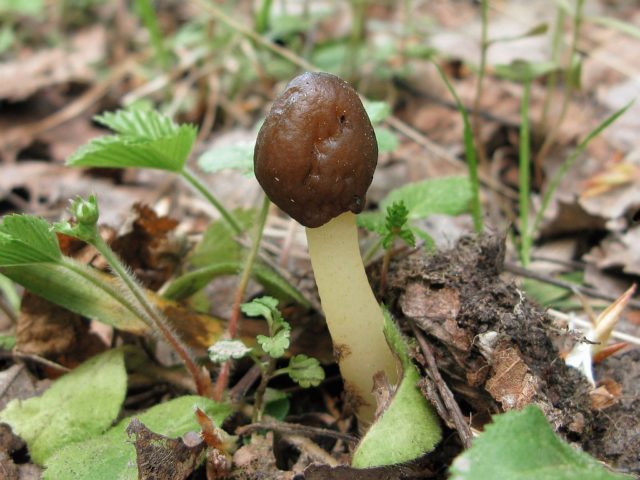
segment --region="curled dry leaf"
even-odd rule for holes
[[[188,478],[199,463],[205,445],[201,443],[194,446],[187,446],[181,438],[173,439],[153,432],[137,419],[133,418],[126,430],[129,436],[135,436],[136,461],[138,469],[138,480],[149,480],[161,478],[176,480],[182,480]]]

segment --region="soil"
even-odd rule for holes
[[[425,334],[436,358],[439,370],[452,391],[466,418],[472,418],[474,428],[481,429],[491,415],[535,403],[541,408],[558,433],[614,468],[627,472],[640,473],[638,454],[640,450],[640,402],[638,377],[640,352],[636,350],[609,360],[597,370],[597,378],[610,377],[621,386],[623,394],[615,405],[599,411],[593,410],[590,394],[593,388],[576,369],[566,366],[557,348],[571,333],[561,329],[512,282],[501,277],[505,248],[504,238],[493,236],[465,237],[450,251],[428,255],[421,252],[414,252],[391,263],[385,300],[400,323],[408,332],[413,321]],[[379,265],[372,268],[370,273],[375,284],[379,280]]]

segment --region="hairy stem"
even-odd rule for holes
[[[183,361],[187,369],[194,379],[199,395],[210,396],[211,392],[211,382],[206,370],[201,370],[197,365],[195,360],[189,350],[172,330],[163,314],[149,301],[143,289],[127,270],[115,254],[100,235],[95,235],[90,243],[94,246],[124,283],[142,308],[142,312],[148,324],[154,325]]]

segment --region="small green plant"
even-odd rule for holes
[[[397,238],[403,241],[409,246],[414,247],[416,243],[415,235],[411,229],[407,226],[409,212],[403,201],[393,203],[387,208],[383,234],[382,235],[382,246],[385,250],[380,276],[380,295],[382,296],[386,288],[387,275],[392,254],[392,248]]]
[[[253,421],[260,421],[263,415],[265,406],[265,395],[268,384],[273,378],[283,375],[287,375],[295,382],[304,388],[308,388],[319,385],[325,378],[324,371],[317,360],[302,354],[291,357],[287,366],[277,369],[277,360],[283,357],[289,348],[291,327],[284,319],[277,307],[279,301],[272,297],[265,296],[255,299],[251,302],[242,304],[242,310],[246,315],[263,317],[266,321],[268,329],[268,335],[257,335],[256,340],[258,345],[253,348],[248,347],[240,340],[220,340],[210,347],[209,352],[210,359],[215,363],[222,363],[246,357],[250,357],[261,370],[261,381],[256,391],[253,417]]]
[[[141,320],[158,331],[177,353],[184,363],[195,382],[199,394],[205,396],[211,396],[211,382],[208,371],[198,367],[192,354],[173,329],[164,315],[148,297],[146,293],[135,277],[123,264],[100,235],[97,225],[99,214],[99,209],[96,197],[92,195],[88,199],[78,198],[71,203],[71,211],[77,223],[64,222],[54,225],[56,231],[79,239],[93,246],[102,255],[128,291],[135,299],[134,307]]]

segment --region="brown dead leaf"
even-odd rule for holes
[[[601,244],[593,248],[584,258],[588,261],[594,262],[598,268],[603,269],[616,268],[620,268],[626,273],[634,275],[640,275],[640,250],[637,245],[640,245],[640,225],[637,225],[622,234],[614,233],[610,234]]]
[[[92,27],[80,31],[72,37],[68,45],[29,53],[14,60],[0,65],[0,99],[8,99],[12,101],[17,101],[28,97],[43,87],[71,82],[90,82],[95,79],[96,71],[94,65],[106,56],[106,31],[103,25],[97,24]]]
[[[254,436],[249,444],[243,446],[237,450],[233,456],[233,470],[228,478],[235,480],[244,480],[261,478],[267,480],[291,480],[294,476],[293,472],[287,472],[277,469],[276,462],[273,452],[273,435],[270,431],[266,436]]]
[[[460,309],[459,291],[447,287],[430,289],[420,282],[413,282],[407,286],[400,299],[400,307],[405,315],[415,320],[417,324],[421,329],[437,338],[450,348],[458,351],[458,355],[469,350],[472,343],[472,339],[468,332],[458,326],[456,318]]]
[[[497,345],[493,352],[492,363],[492,376],[486,381],[485,388],[495,400],[501,403],[502,407],[506,410],[518,409],[522,408],[531,402],[538,386],[538,379],[530,372],[528,367],[521,357],[519,350],[514,346],[504,342]]]
[[[589,392],[591,400],[592,409],[599,411],[610,407],[617,404],[622,394],[622,387],[612,379],[606,378],[601,381],[599,386],[590,392]]]
[[[41,393],[42,389],[47,388],[41,384],[49,382],[47,381],[37,384],[35,380],[29,373],[24,364],[15,364],[0,373],[0,411],[13,399],[25,400]],[[0,451],[2,448],[2,441],[3,435],[2,430],[0,430]]]
[[[133,418],[126,430],[128,436],[135,436],[136,459],[138,470],[138,479],[143,480],[154,480],[158,479],[173,480],[182,480],[188,478],[199,463],[205,444],[201,443],[191,447],[186,445],[181,438],[173,439],[155,433],[150,430],[136,418]]]
[[[119,236],[112,242],[111,247],[136,274],[146,287],[157,290],[173,273],[179,263],[183,247],[179,241],[170,235],[177,225],[178,221],[166,216],[159,217],[150,206],[138,203],[133,206],[133,217],[126,221],[127,231]]]
[[[106,345],[95,335],[89,331],[89,323],[80,316],[35,295],[27,291],[22,300],[21,309],[16,327],[16,347],[22,352],[43,356],[69,367],[75,366],[105,349]]]

